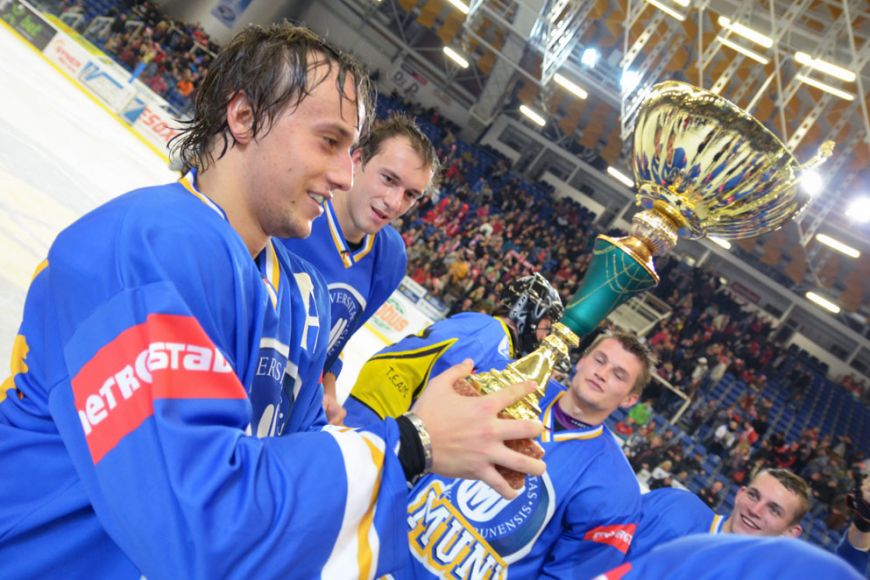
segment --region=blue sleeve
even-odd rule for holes
[[[635,529],[639,511],[639,491],[629,483],[618,478],[609,481],[599,478],[599,482],[577,491],[571,500],[565,515],[565,530],[550,552],[545,562],[541,577],[554,579],[575,578],[592,578],[621,564],[625,559]]]
[[[225,238],[187,229],[172,233],[165,228],[139,233],[138,239],[104,239],[100,242],[113,248],[107,258],[114,262],[114,272],[96,281],[89,269],[72,263],[82,258],[58,252],[50,256],[48,304],[53,306],[69,380],[52,387],[48,407],[100,522],[114,541],[147,577],[220,577],[230,572],[239,577],[290,574],[299,577],[369,576],[383,573],[405,561],[404,513],[407,500],[406,484],[397,456],[398,428],[389,420],[366,432],[332,429],[259,439],[249,435],[252,409],[245,390],[253,370],[251,345],[258,345],[257,309],[269,302],[255,299],[262,288],[235,265]],[[86,311],[68,296],[88,293]],[[194,252],[205,247],[209,257]]]
[[[870,564],[870,552],[858,550],[848,540],[847,534],[844,534],[836,550],[837,555],[846,561],[861,574],[866,576],[868,573],[868,564]]]

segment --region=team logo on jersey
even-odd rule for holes
[[[346,342],[349,337],[350,330],[354,322],[362,313],[366,306],[366,299],[353,287],[344,283],[331,283],[329,288],[332,324],[328,345],[328,356],[332,357],[338,354],[335,349]]]
[[[411,527],[412,548],[420,561],[429,568],[443,576],[446,570],[457,577],[464,577],[472,568],[467,559],[473,558],[477,569],[493,572],[482,577],[498,577],[499,563],[510,564],[527,555],[553,515],[555,508],[555,496],[548,474],[541,477],[528,477],[524,488],[514,500],[506,500],[486,484],[479,481],[460,480],[448,486],[437,479],[420,491],[409,509],[409,523]],[[472,542],[466,550],[460,550],[454,546],[465,540]],[[451,561],[445,557],[452,554],[456,557]],[[492,562],[492,568],[486,567],[487,562]]]

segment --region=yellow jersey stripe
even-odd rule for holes
[[[364,241],[363,247],[355,254],[352,257],[354,262],[358,262],[366,255],[371,251],[374,245],[375,236],[371,235],[367,235]]]
[[[351,267],[353,263],[348,249],[344,241],[343,234],[340,229],[337,218],[334,214],[331,203],[327,202],[325,208],[331,237],[333,242],[345,268]]]
[[[49,263],[48,259],[46,259],[41,262],[40,262],[33,273],[31,281],[33,281],[42,271],[48,267]]]
[[[376,531],[373,526],[375,510],[382,477],[382,470],[379,471],[371,496],[370,507],[361,520],[357,532],[358,553],[357,557],[359,574],[358,578],[372,578],[375,570],[374,563],[375,557],[378,551],[378,540]],[[373,444],[368,438],[363,435],[363,440],[366,444],[371,455],[372,462],[377,466],[383,466],[384,460],[384,453]],[[374,548],[371,543],[375,544]]]
[[[547,407],[543,415],[542,421],[545,428],[540,438],[542,442],[560,442],[570,440],[591,440],[603,434],[604,430],[603,424],[593,429],[579,432],[575,431],[568,431],[557,433],[555,430],[555,421],[553,415],[553,411],[554,405],[565,395],[564,391],[557,395]]]
[[[709,530],[709,533],[714,534],[721,532],[721,527],[723,523],[724,516],[716,514],[714,517]]]
[[[515,346],[513,342],[513,336],[509,326],[502,318],[496,318],[502,326],[506,335],[507,335],[509,344],[510,358],[516,358],[516,350]]]

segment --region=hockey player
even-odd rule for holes
[[[13,377],[2,384],[0,431],[0,578],[33,578],[55,576],[112,578],[239,577],[372,577],[404,566],[407,480],[426,470],[485,478],[509,495],[509,486],[496,472],[494,462],[525,472],[542,473],[544,464],[506,449],[503,440],[540,434],[538,422],[497,420],[496,412],[530,389],[516,385],[505,394],[471,399],[454,394],[451,384],[471,369],[460,365],[434,380],[411,414],[357,431],[325,428],[319,377],[326,352],[326,330],[319,317],[328,311],[327,291],[315,269],[271,241],[271,236],[307,236],[331,190],[350,188],[352,162],[349,152],[369,116],[370,84],[354,62],[308,30],[285,24],[246,28],[218,54],[197,93],[196,114],[180,146],[187,166],[197,168],[178,183],[132,191],[94,210],[61,233],[33,277],[13,355]]]
[[[579,361],[568,390],[551,380],[541,404],[545,432],[538,441],[545,450],[546,474],[529,478],[516,499],[504,500],[484,483],[433,476],[424,477],[414,488],[408,510],[409,539],[417,577],[560,578],[588,578],[608,570],[624,561],[639,516],[640,492],[633,471],[603,420],[617,408],[634,405],[650,376],[650,359],[645,347],[630,333],[599,336]]]
[[[670,580],[767,580],[771,578],[807,578],[831,580],[859,580],[863,577],[856,573],[846,562],[819,548],[793,538],[729,535],[720,536],[694,535],[672,541],[654,549],[643,556],[631,557],[630,561],[600,576],[595,580],[640,580],[663,578]]]
[[[631,547],[630,557],[639,557],[656,546],[686,535],[701,533],[736,533],[750,535],[800,537],[802,530],[800,523],[809,508],[809,488],[802,478],[785,469],[765,469],[737,493],[732,513],[727,517],[716,514],[693,493],[677,489],[661,489],[652,491],[642,497],[642,516]]]
[[[397,417],[408,411],[422,392],[430,378],[469,358],[474,361],[477,372],[503,368],[514,359],[530,352],[546,337],[553,322],[561,318],[563,307],[557,292],[542,275],[538,273],[511,281],[495,316],[477,312],[460,313],[430,325],[417,335],[409,336],[375,354],[364,365],[345,405],[348,412],[347,425],[362,426],[389,417]]]
[[[329,287],[331,310],[328,351],[323,379],[325,409],[330,423],[340,424],[346,413],[336,399],[335,384],[342,365],[339,355],[350,338],[377,310],[398,286],[407,269],[405,247],[400,234],[388,223],[408,212],[431,187],[440,169],[435,148],[411,118],[394,116],[375,126],[353,151],[354,177],[351,191],[334,190],[333,200],[324,202],[324,216],[314,221],[311,235],[306,239],[288,239],[283,242],[291,251],[312,263],[326,279]]]
[[[802,478],[785,469],[767,469],[762,471],[746,486],[741,488],[736,495],[734,508],[728,517],[716,514],[691,492],[675,489],[654,490],[642,496],[642,515],[629,554],[630,559],[638,558],[661,545],[690,534],[738,534],[758,536],[781,536],[799,538],[802,532],[800,521],[809,509],[809,488]],[[838,545],[836,553],[863,574],[867,572],[870,543],[870,527],[863,518],[870,517],[870,478],[855,491],[856,514],[853,523]],[[861,533],[862,524],[868,532]]]

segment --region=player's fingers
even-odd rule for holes
[[[432,380],[431,383],[444,384],[452,385],[456,380],[467,377],[473,371],[473,363],[471,359],[467,359],[462,362],[449,368],[441,373]]]
[[[517,496],[519,490],[513,489],[505,479],[498,472],[493,466],[490,466],[481,474],[480,479],[489,486],[506,499],[512,499]]]
[[[485,398],[489,403],[496,406],[497,410],[501,410],[516,402],[528,394],[535,391],[537,385],[532,381],[524,381],[509,386],[487,396]]]
[[[526,455],[510,449],[505,446],[500,446],[490,457],[491,462],[519,472],[535,476],[543,474],[546,470],[546,465],[544,461],[530,457]]]
[[[522,439],[535,439],[543,432],[543,424],[537,420],[527,420],[499,419],[497,423],[497,437],[503,440]]]

